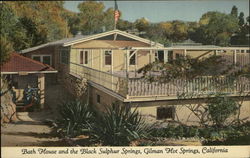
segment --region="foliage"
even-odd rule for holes
[[[169,45],[174,42],[181,42],[184,40],[188,39],[188,34],[189,28],[188,27],[190,23],[185,22],[176,20],[168,22],[162,22],[154,24],[147,24],[150,22],[139,23],[141,27],[140,28],[141,30],[146,31],[146,37],[150,38],[150,39],[164,44],[165,45]],[[190,29],[193,29],[193,25],[189,27],[191,28]],[[142,25],[143,24],[145,25]]]
[[[148,29],[150,23],[149,22],[146,18],[142,17],[144,18],[138,19],[135,21],[135,26],[138,30],[140,32],[144,31]]]
[[[131,111],[131,107],[128,107],[120,105],[116,103],[113,103],[112,106],[106,108],[106,112],[100,115],[95,118],[94,123],[91,127],[91,136],[95,139],[99,140],[105,145],[120,146],[129,145],[130,142],[136,139],[144,138],[147,137],[151,130],[151,129],[145,122],[142,117],[137,111],[136,109]]]
[[[92,113],[88,104],[84,104],[84,103],[78,100],[73,100],[75,101],[70,101],[62,103],[59,107],[59,112],[61,116],[61,117],[58,121],[58,127],[57,131],[62,133],[62,134],[67,136],[70,137],[74,137],[81,134],[88,133],[90,129],[89,130],[89,125],[92,123],[93,119],[93,113]]]
[[[10,54],[13,50],[13,48],[12,43],[8,41],[6,37],[1,35],[0,38],[1,38],[0,41],[0,48],[1,46],[0,51],[0,65],[4,64],[5,62],[9,60],[10,56]]]
[[[210,44],[214,45],[227,46],[230,44],[230,39],[233,33],[237,31],[239,28],[238,21],[237,17],[218,12],[208,12],[201,17],[200,22],[200,27],[196,30],[195,34],[192,38],[194,41],[209,45]]]
[[[13,43],[14,50],[18,51],[26,48],[31,47],[45,43],[51,41],[58,40],[68,35],[69,35],[69,30],[67,24],[62,15],[66,11],[63,7],[63,3],[58,1],[54,2],[38,1],[19,1],[14,2],[8,1],[10,2],[5,2],[1,3],[1,35],[5,35],[7,39]]]
[[[119,19],[117,23],[117,29],[124,31],[131,30],[134,28],[134,23],[127,21],[128,20]]]
[[[231,98],[224,96],[218,96],[212,99],[208,102],[208,110],[210,118],[213,123],[216,127],[221,127],[225,126],[225,122],[231,115],[236,114],[237,109],[238,105],[237,105],[236,101]]]
[[[80,11],[79,17],[80,21],[79,23],[80,27],[79,27],[81,32],[84,34],[90,34],[102,32],[104,27],[105,27],[106,30],[112,30],[114,27],[114,20],[113,16],[114,10],[110,8],[105,11],[104,10],[105,7],[104,6],[103,2],[87,1],[81,3],[77,6]]]
[[[230,65],[226,64],[224,59],[220,56],[213,55],[206,58],[198,59],[200,58],[192,58],[188,56],[184,57],[185,56],[181,56],[177,59],[175,59],[167,63],[165,63],[157,61],[149,64],[145,66],[138,70],[139,73],[143,73],[143,78],[144,78],[152,82],[152,81],[167,82],[171,81],[174,79],[189,79],[187,80],[193,79],[198,76],[212,76],[229,75],[233,73],[233,69],[232,65]],[[154,71],[158,71],[159,73],[157,74],[153,73]]]
[[[238,31],[236,31],[234,35],[231,39],[231,44],[234,45],[248,45],[249,47],[249,31],[250,29],[249,20],[248,18],[250,17],[246,18],[246,23],[244,19],[244,14],[245,13],[241,12],[238,18],[239,23],[238,21],[239,27],[240,27]]]
[[[238,15],[238,8],[234,5],[231,10],[231,13],[230,14],[235,17],[239,16]]]
[[[225,144],[229,144],[233,145],[238,144],[242,144],[249,145],[249,141],[243,140],[238,140],[243,137],[247,138],[250,134],[250,129],[249,122],[246,122],[246,123],[239,126],[229,126],[221,128],[217,128],[209,126],[210,127],[202,127],[204,128],[194,126],[178,125],[179,126],[168,125],[167,127],[161,128],[155,128],[152,132],[152,136],[155,138],[159,137],[170,138],[175,138],[179,139],[184,138],[189,138],[196,137],[202,139],[204,139],[203,143],[206,145],[211,144],[217,145],[221,144],[221,145]]]

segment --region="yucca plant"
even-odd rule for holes
[[[61,119],[58,120],[58,131],[62,132],[63,134],[69,137],[73,137],[82,134],[88,134],[89,130],[89,124],[91,124],[93,119],[93,115],[88,104],[86,104],[78,100],[74,100],[76,101],[71,101],[62,103],[59,107],[59,112],[61,116]]]
[[[129,145],[131,141],[138,139],[145,138],[149,135],[152,130],[152,128],[148,125],[147,125],[142,117],[138,112],[137,109],[131,110],[131,106],[123,106],[117,103],[113,103],[112,106],[106,107],[106,111],[105,112],[101,114],[96,116],[95,122],[91,125],[91,137],[96,140],[99,140],[103,145],[122,146]]]

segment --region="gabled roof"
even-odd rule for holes
[[[73,41],[87,37],[89,36],[82,35],[78,35],[76,36],[71,38],[67,38],[60,40],[47,43],[37,46],[25,49],[20,51],[21,53],[25,53],[33,51],[38,49],[47,47],[49,46],[62,45],[67,42],[69,42]]]
[[[55,45],[68,46],[70,46],[74,44],[78,44],[79,43],[88,41],[97,39],[103,37],[108,36],[114,34],[121,35],[131,39],[145,43],[156,47],[164,47],[162,44],[151,41],[147,39],[142,38],[128,33],[123,31],[117,30],[113,30],[111,31],[105,32],[93,35],[87,35],[89,36],[82,35],[78,35],[72,38],[67,38],[60,40],[52,42],[51,42],[34,47],[22,50],[21,53],[25,53],[29,52],[42,48]]]
[[[17,74],[21,72],[34,73],[56,73],[57,71],[50,66],[34,60],[23,56],[17,53],[11,53],[10,56],[10,60],[5,63],[1,66],[1,74]]]
[[[135,40],[148,44],[149,44],[153,46],[163,47],[163,45],[159,43],[154,42],[147,39],[142,38],[128,33],[123,31],[117,30],[111,30],[113,31],[104,32],[99,34],[88,36],[84,38],[80,38],[80,39],[67,42],[64,43],[63,46],[68,46],[79,43],[87,41],[96,39],[107,36],[114,34],[118,34]]]

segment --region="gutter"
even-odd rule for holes
[[[49,73],[58,73],[57,69],[56,71],[34,71],[28,72],[24,71],[16,72],[1,72],[1,75],[8,74],[21,74],[19,73],[28,74],[36,74]]]

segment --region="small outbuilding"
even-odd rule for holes
[[[4,63],[1,67],[1,80],[6,79],[9,83],[10,87],[15,93],[15,99],[17,102],[23,100],[24,89],[28,87],[34,88],[38,90],[39,100],[41,106],[39,107],[42,109],[44,108],[45,100],[45,94],[46,90],[45,85],[45,74],[53,73],[57,73],[57,70],[48,65],[23,56],[15,52],[10,54],[10,58],[8,62]],[[3,83],[2,80],[1,83]]]

